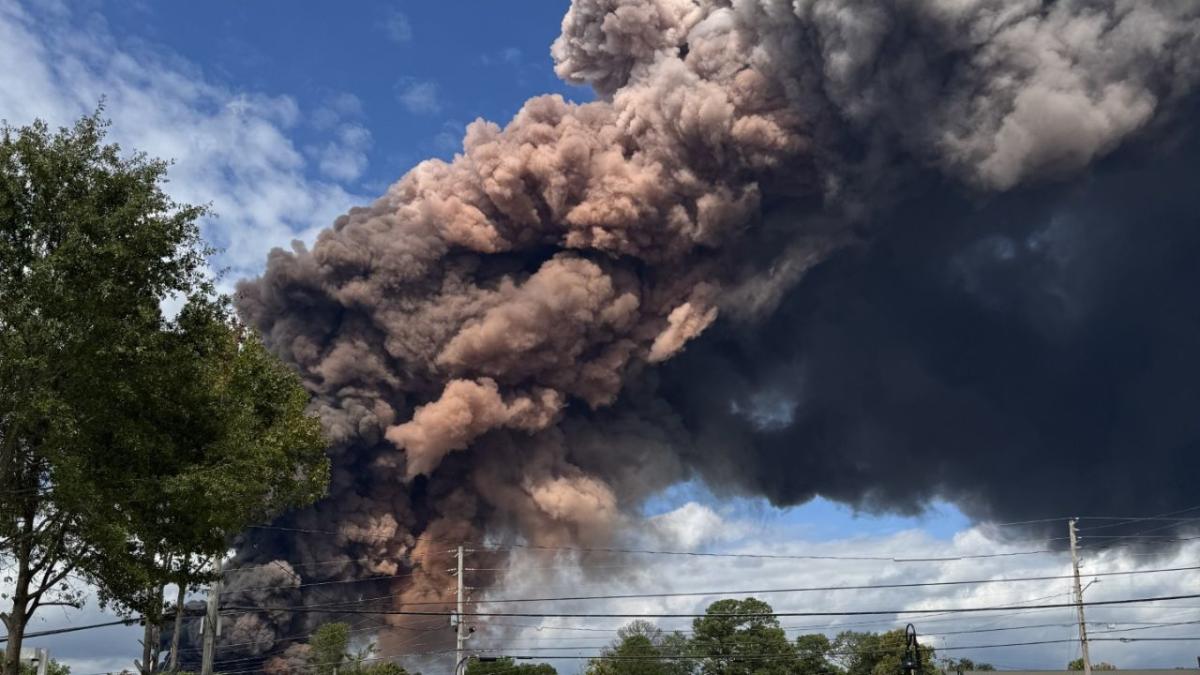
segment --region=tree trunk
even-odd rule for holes
[[[28,575],[24,579],[19,572],[11,611],[5,618],[5,623],[8,635],[7,646],[3,666],[3,675],[20,675],[20,656],[25,626],[25,608],[27,597]]]
[[[24,629],[23,612],[18,611],[6,618],[5,622],[8,633],[8,639],[3,664],[3,675],[19,675],[20,669],[20,654],[22,646],[22,638]],[[18,606],[15,601],[14,607]]]
[[[11,608],[8,614],[3,617],[8,636],[2,671],[4,675],[20,675],[20,656],[25,628],[27,623],[30,596],[29,587],[32,581],[31,562],[33,551],[35,500],[29,499],[26,506],[18,542],[15,547],[15,555],[18,567]]]
[[[176,603],[174,621],[174,628],[171,641],[169,659],[169,672],[177,672],[179,663],[179,649],[181,637],[181,633],[183,629],[184,607],[186,588],[186,583],[180,582],[178,586],[177,602]],[[185,571],[188,563],[185,559]]]
[[[151,675],[156,672],[159,653],[159,629],[163,616],[163,587],[159,585],[149,590],[148,597],[147,611],[143,614],[144,627],[143,646],[143,656],[141,662],[141,672],[145,675]]]
[[[141,672],[145,675],[151,675],[158,672],[158,659],[160,652],[158,644],[160,631],[157,623],[147,619],[144,629],[143,644],[143,657],[141,663]]]

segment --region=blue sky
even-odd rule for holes
[[[206,2],[91,0],[72,2],[0,0],[0,117],[20,126],[38,116],[61,125],[87,112],[104,96],[116,141],[175,161],[170,189],[180,201],[211,202],[220,217],[204,224],[207,237],[226,249],[213,264],[227,270],[223,285],[259,270],[269,248],[307,239],[351,206],[371,200],[423,157],[452,155],[466,123],[481,117],[504,123],[529,96],[550,92],[585,101],[592,92],[563,84],[554,75],[548,51],[567,5],[564,0],[519,2],[297,2],[293,0],[213,0]],[[734,551],[911,551],[916,556],[993,550],[997,548],[950,504],[936,504],[918,517],[866,514],[821,499],[784,511],[752,498],[717,499],[701,485],[686,483],[645,504],[650,545]],[[1032,568],[1009,562],[908,571],[843,569],[835,567],[765,566],[755,571],[692,567],[694,560],[649,580],[635,577],[612,580],[613,591],[629,590],[670,577],[680,586],[729,587],[731,577],[777,586],[836,577],[848,584],[895,577],[931,579],[1037,571],[1061,574],[1065,559],[1051,555]],[[49,645],[80,674],[127,667],[136,650],[137,628],[77,633]],[[1074,654],[1059,645],[1018,654],[970,654],[1006,665],[1056,667]],[[1002,597],[935,596],[904,600],[938,605],[1012,601],[1054,591],[1025,588]],[[49,611],[35,622],[34,630],[104,620],[93,606],[80,615]],[[1165,651],[1142,662],[1161,666],[1184,663]],[[1119,646],[1102,647],[1125,665],[1136,665]],[[528,576],[529,583],[568,583]],[[868,605],[892,600],[866,597]],[[1195,557],[1197,546],[1178,555]]]
[[[330,107],[353,111],[346,115],[370,131],[365,172],[353,184],[377,191],[421,159],[430,156],[447,157],[458,149],[463,125],[477,118],[508,120],[531,94],[559,93],[576,100],[590,99],[590,89],[569,86],[555,78],[548,51],[567,3],[547,0],[519,4],[491,2],[463,3],[363,1],[340,4],[334,13],[326,3],[279,0],[225,1],[205,3],[106,1],[96,7],[120,41],[133,47],[143,43],[152,49],[166,48],[204,71],[205,76],[241,89],[290,96],[309,115]],[[295,138],[300,144],[323,142],[319,119],[297,128]]]

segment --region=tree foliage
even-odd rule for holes
[[[694,620],[691,647],[698,660],[698,672],[704,675],[786,675],[796,671],[795,651],[768,603],[754,598],[720,600],[711,604],[706,611],[706,616]]]
[[[380,661],[353,667],[347,671],[347,675],[410,675],[406,669],[396,663]],[[415,673],[414,675],[420,675],[420,673]]]
[[[115,464],[126,463],[135,469],[145,463],[156,433],[139,408],[146,400],[141,385],[154,377],[144,366],[144,355],[154,353],[163,321],[160,305],[165,297],[203,292],[205,253],[195,222],[204,209],[174,204],[159,188],[166,166],[139,156],[123,159],[117,147],[102,144],[105,127],[97,113],[53,134],[45,124],[0,129],[0,485],[0,551],[15,572],[10,607],[1,615],[10,635],[3,671],[15,674],[23,629],[38,607],[78,602],[61,585],[73,569],[85,570],[126,545],[125,533],[108,522],[124,502],[106,503]]]
[[[844,631],[832,639],[823,634],[805,634],[790,642],[768,603],[753,598],[717,601],[709,606],[704,617],[695,620],[691,637],[676,633],[665,633],[653,624],[643,621],[633,622],[619,631],[616,640],[589,663],[585,675],[779,675],[795,673],[819,673],[823,675],[898,675],[906,650],[905,630],[877,633]],[[935,666],[933,648],[921,645],[920,656],[924,672],[930,675],[968,670],[995,670],[991,665],[975,663],[969,659],[944,659],[940,668]]]
[[[70,675],[70,667],[51,658],[47,666],[47,675]],[[21,675],[37,675],[37,665],[29,662],[24,662],[21,666]]]
[[[906,651],[906,637],[903,628],[881,633],[868,633],[845,631],[837,635],[832,644],[832,650],[835,655],[833,660],[842,667],[847,675],[893,675],[902,671],[900,667]],[[934,672],[934,648],[925,646],[920,646],[920,657],[922,668],[927,672]]]
[[[834,664],[829,660],[832,644],[828,636],[821,634],[807,634],[796,637],[795,646],[797,654],[797,664],[798,672],[813,673],[832,672],[835,668]]]
[[[195,582],[203,576],[182,561],[223,552],[232,533],[292,506],[311,502],[323,492],[328,470],[318,423],[304,412],[307,398],[296,376],[271,357],[255,336],[240,329],[204,274],[208,253],[195,224],[205,208],[174,203],[162,189],[168,164],[103,143],[106,125],[98,112],[54,133],[41,122],[22,128],[0,127],[0,486],[0,561],[7,565],[12,590],[0,615],[10,637],[1,671],[16,674],[24,627],[39,607],[78,603],[80,597],[64,584],[70,575],[96,583],[102,600],[149,618],[148,631],[161,619],[163,584]],[[170,299],[184,304],[176,317],[165,316],[162,307]]]
[[[634,621],[618,630],[617,640],[610,646],[602,650],[601,657],[590,662],[586,671],[587,675],[689,675],[696,668],[690,660],[663,658],[684,656],[690,652],[690,641],[680,633],[666,633],[650,622],[644,621]]]
[[[486,661],[475,658],[469,660],[466,669],[466,675],[497,675],[501,673],[505,675],[556,675],[557,671],[551,666],[547,664],[517,664],[515,659],[505,657]]]
[[[319,675],[332,675],[335,671],[340,675],[409,675],[408,671],[399,665],[388,661],[381,660],[375,645],[370,645],[356,654],[351,654],[349,650],[350,626],[342,622],[322,624],[312,635],[309,642],[310,651],[309,660],[313,672]]]
[[[1111,671],[1118,670],[1118,667],[1108,662],[1100,662],[1092,665],[1092,671]],[[1080,671],[1084,670],[1084,662],[1082,657],[1070,661],[1067,667],[1068,670],[1076,671]]]
[[[964,658],[945,658],[940,660],[940,669],[945,673],[949,674],[966,671],[996,671],[995,667],[988,663],[977,663],[971,659],[963,657]]]
[[[310,651],[309,661],[317,675],[330,675],[342,666],[348,655],[350,626],[345,623],[335,622],[322,625],[314,632],[309,641]]]

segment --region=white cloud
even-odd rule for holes
[[[323,104],[317,107],[309,117],[310,123],[317,129],[326,130],[334,127],[345,119],[359,119],[363,113],[363,104],[357,96],[347,92],[341,92],[327,98]]]
[[[341,128],[330,137],[316,164],[328,179],[311,177],[308,162],[291,138],[302,112],[291,97],[233,89],[207,79],[199,69],[170,53],[143,48],[135,52],[125,49],[94,16],[80,24],[68,13],[27,10],[13,0],[0,0],[0,117],[18,126],[39,117],[55,125],[67,124],[105,99],[106,115],[114,120],[110,138],[123,146],[174,161],[167,190],[180,202],[211,204],[217,217],[204,223],[205,235],[224,251],[213,263],[230,271],[222,286],[260,270],[267,250],[296,238],[311,240],[316,232],[353,204],[365,201],[338,183],[361,175],[364,165],[364,130]]]
[[[710,507],[691,501],[672,511],[652,517],[647,522],[647,530],[657,537],[664,547],[690,550],[721,539],[726,539],[735,528]]]
[[[513,47],[506,47],[493,54],[489,53],[485,53],[480,56],[480,61],[482,65],[489,66],[502,63],[517,66],[523,65],[523,53],[519,48]]]
[[[371,143],[371,135],[365,127],[355,124],[349,124],[341,127],[338,131],[336,140],[329,141],[320,152],[319,167],[322,173],[330,178],[341,181],[353,181],[360,177],[365,170],[368,162],[367,153]]]
[[[672,544],[727,538],[732,530],[739,540],[698,550],[722,553],[842,557],[830,560],[651,555],[588,554],[527,551],[513,556],[511,569],[485,597],[543,597],[710,591],[760,591],[768,589],[914,583],[1070,575],[1070,558],[1066,552],[981,558],[967,556],[1046,549],[1042,541],[1000,542],[978,527],[963,530],[947,541],[915,529],[877,537],[851,537],[828,541],[806,541],[775,525],[751,530],[724,521],[711,507],[692,503],[650,520],[643,539],[627,542],[633,548],[672,550]],[[962,656],[1008,668],[1062,669],[1078,650],[1074,608],[1039,609],[1026,607],[979,614],[815,617],[781,617],[789,635],[846,630],[883,631],[915,623],[923,643],[938,648],[942,656]],[[1010,606],[1070,603],[1071,581],[1065,578],[1045,581],[756,594],[781,612],[801,612],[933,609],[978,606]],[[628,619],[530,618],[480,619],[473,645],[502,644],[534,653],[540,647],[580,646],[584,654],[598,651]],[[1194,626],[1147,627],[1145,623],[1195,620],[1199,601],[1183,601],[1131,606],[1121,605],[1087,608],[1091,637],[1194,636]],[[521,604],[518,611],[569,613],[697,613],[724,595],[642,598]],[[1196,593],[1200,572],[1192,571],[1101,577],[1085,592],[1088,601]],[[1136,643],[1095,641],[1091,650],[1094,661],[1109,661],[1123,668],[1189,666],[1194,662],[1195,642]],[[1084,583],[1098,572],[1141,570],[1193,566],[1200,557],[1200,542],[1192,542],[1154,558],[1125,548],[1091,552],[1084,560]],[[986,649],[960,647],[1064,639],[1056,644]],[[691,619],[657,619],[662,628],[689,631]],[[579,673],[584,663],[555,661],[560,673]],[[484,603],[478,611],[514,611],[515,605]],[[893,562],[892,557],[925,562]]]
[[[441,111],[441,103],[439,99],[439,91],[436,83],[428,81],[422,81],[405,78],[398,83],[397,90],[397,98],[408,111],[415,114],[433,114]]]
[[[403,44],[411,41],[413,37],[412,27],[407,15],[400,11],[395,9],[390,9],[380,25],[386,36],[392,41],[398,44]]]

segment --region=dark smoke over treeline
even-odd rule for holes
[[[1196,142],[1181,129],[1196,110],[1191,94],[1200,73],[1200,4],[1167,0],[575,0],[552,50],[561,77],[594,87],[599,100],[578,106],[553,95],[532,99],[505,128],[476,121],[453,162],[422,162],[372,205],[351,210],[307,248],[273,251],[263,275],[238,289],[240,313],[304,377],[333,444],[334,478],[327,500],[245,540],[243,563],[289,562],[247,576],[232,602],[294,604],[380,597],[385,604],[448,599],[446,542],[490,536],[548,544],[609,542],[647,496],[677,481],[701,476],[717,490],[763,495],[782,505],[821,495],[870,508],[912,510],[935,496],[954,500],[974,516],[1007,518],[1097,510],[1131,514],[1190,505],[1187,481],[1200,440],[1197,272],[1199,197],[1191,189]],[[245,615],[224,639],[251,656],[277,651],[276,637],[304,632],[306,615]],[[379,576],[375,583],[293,589],[298,584]]]

